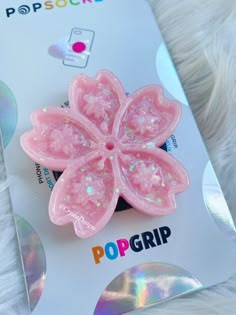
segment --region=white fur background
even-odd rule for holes
[[[177,68],[207,147],[233,216],[236,223],[236,151],[235,147],[236,141],[236,48],[236,0],[150,0]],[[24,303],[24,290],[22,274],[19,262],[19,255],[15,242],[14,227],[6,181],[2,159],[2,154],[0,150],[0,315],[23,315],[27,313]],[[236,313],[236,275],[225,283],[213,288],[168,302],[148,310],[137,312],[137,314],[152,315],[195,315],[199,314],[208,315],[232,315]],[[55,314],[46,314],[51,315],[57,314],[55,305]],[[64,314],[68,315],[78,315],[76,314]]]

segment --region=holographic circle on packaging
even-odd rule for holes
[[[218,181],[212,166],[211,162],[209,161],[206,166],[203,177],[203,182],[202,187],[205,204],[213,220],[220,230],[232,240],[236,241],[236,231],[232,217]]]
[[[15,98],[13,94],[9,88],[1,81],[0,82],[0,128],[2,133],[3,143],[4,148],[8,145],[14,133],[17,123],[17,119],[18,115],[17,110],[17,106]]]
[[[161,82],[167,91],[177,100],[181,103],[187,106],[188,106],[188,102],[185,95],[176,71],[169,53],[164,43],[162,43],[159,48],[157,52],[156,59],[156,67],[158,75],[161,81]]]
[[[128,269],[116,277],[106,288],[102,294],[97,304],[93,315],[105,315],[103,314],[116,315],[125,314],[135,310],[141,309],[181,295],[201,289],[202,287],[201,283],[188,272],[183,269],[176,266],[162,263],[147,263]]]
[[[31,311],[33,311],[37,304],[41,296],[45,286],[46,276],[46,259],[44,249],[41,241],[38,235],[31,225],[27,221],[21,217],[17,215],[16,218],[16,222],[18,230],[19,240],[20,245],[26,281],[30,306]]]

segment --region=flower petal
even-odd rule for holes
[[[82,120],[71,111],[67,109],[52,107],[48,107],[46,108],[34,111],[31,117],[32,122],[34,126],[34,129],[24,134],[21,138],[21,144],[24,150],[35,162],[39,163],[48,168],[60,171],[62,171],[75,160],[91,151],[94,143],[98,140],[93,134],[93,130],[92,126],[85,126]]]
[[[92,236],[101,230],[107,223],[111,217],[115,209],[118,198],[118,193],[115,188],[115,178],[113,175],[113,169],[111,159],[104,159],[99,151],[95,151],[77,161],[64,172],[55,186],[52,193],[49,206],[49,214],[52,222],[58,225],[64,225],[72,222],[74,226],[75,232],[79,237],[84,238]]]
[[[101,131],[103,135],[110,135],[112,132],[113,125],[116,114],[120,106],[120,104],[126,102],[126,95],[123,88],[121,84],[114,74],[108,71],[103,70],[98,73],[95,78],[90,78],[83,74],[76,77],[74,79],[71,83],[69,90],[69,97],[70,107],[74,110],[78,112],[86,117],[97,126],[97,128]]]
[[[161,145],[171,136],[179,121],[181,114],[181,105],[177,101],[173,101],[166,98],[161,87],[156,85],[151,85],[138,90],[129,97],[126,106],[118,112],[115,123],[115,129],[119,138],[123,144],[148,144],[159,147]]]
[[[166,215],[171,213],[176,209],[175,194],[185,191],[189,185],[189,179],[186,171],[182,165],[168,153],[161,149],[147,150],[143,150],[138,148],[123,151],[119,158],[120,170],[124,188],[123,190],[124,198],[135,208],[149,215]]]

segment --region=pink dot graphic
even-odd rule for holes
[[[77,53],[81,53],[85,51],[86,50],[86,46],[85,43],[81,42],[75,42],[72,46],[72,50]]]

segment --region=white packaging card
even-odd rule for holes
[[[0,4],[0,34],[1,38],[0,79],[0,123],[2,130],[6,162],[14,211],[18,215],[19,233],[22,243],[22,252],[28,286],[29,301],[33,315],[50,314],[113,315],[124,314],[190,292],[211,286],[224,281],[234,274],[236,267],[235,228],[196,124],[162,37],[147,1],[119,0],[82,0],[24,1],[2,0]],[[92,77],[101,69],[108,69],[118,77],[129,94],[148,84],[158,84],[163,87],[166,97],[178,100],[182,105],[182,117],[174,133],[166,143],[166,150],[183,164],[190,176],[190,189],[176,196],[177,208],[175,213],[161,217],[147,216],[133,209],[115,212],[107,226],[94,237],[86,239],[77,238],[71,225],[60,227],[50,222],[48,211],[49,198],[58,174],[33,162],[24,152],[19,144],[21,135],[32,128],[30,117],[31,111],[44,106],[68,106],[68,86],[72,78],[80,72]],[[122,252],[119,246],[121,240],[128,240],[129,248]],[[152,235],[153,243],[147,242],[147,235]],[[97,247],[104,249],[104,254],[96,252]]]

